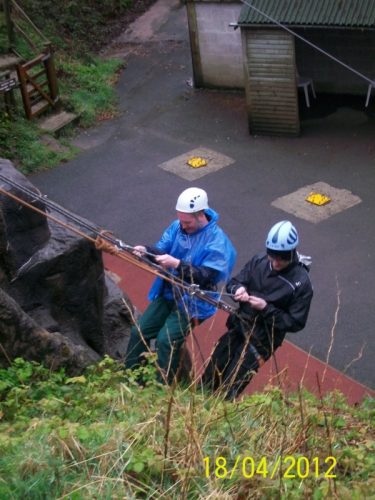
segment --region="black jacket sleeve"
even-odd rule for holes
[[[227,289],[229,293],[234,294],[239,287],[244,286],[248,293],[262,298],[267,302],[267,306],[261,311],[255,310],[247,303],[240,303],[240,312],[250,315],[255,313],[260,315],[266,323],[270,331],[274,329],[280,332],[296,332],[303,329],[306,323],[313,294],[311,283],[306,270],[298,265],[292,267],[285,273],[277,273],[272,271],[268,262],[264,255],[260,254],[253,257],[242,269],[239,273],[228,282]]]
[[[254,262],[254,259],[250,259],[252,260],[248,261],[238,274],[230,279],[226,287],[228,293],[234,295],[237,289],[243,286],[247,289],[247,284],[249,283],[251,275]]]
[[[156,256],[166,254],[164,253],[166,252],[162,251],[155,246],[145,246],[147,253],[145,256],[147,259],[154,263],[157,263],[155,259],[152,255],[148,255],[148,254],[152,254]]]
[[[178,276],[183,280],[188,283],[193,283],[199,285],[202,289],[211,290],[217,289],[216,288],[215,284],[219,275],[219,271],[215,269],[205,266],[194,266],[190,264],[180,261],[180,263],[176,270],[177,270]],[[155,255],[163,255],[165,252],[154,246],[146,246],[147,252]],[[146,257],[151,261],[156,263],[155,259],[149,255]]]
[[[190,264],[181,261],[177,269],[178,274],[181,279],[189,283],[193,283],[199,285],[202,289],[209,290],[215,289],[215,284],[219,275],[219,271],[205,266],[194,266]]]
[[[297,332],[303,329],[305,326],[307,319],[313,294],[312,286],[307,282],[295,292],[292,302],[286,310],[278,308],[269,302],[265,308],[260,313],[267,323],[267,324],[270,329],[274,328],[281,331],[293,332]]]

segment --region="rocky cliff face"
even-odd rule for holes
[[[44,362],[53,369],[64,365],[69,372],[77,373],[89,364],[107,354],[120,361],[124,358],[130,330],[133,307],[129,300],[105,273],[101,254],[91,242],[56,223],[0,193],[0,365],[7,366],[10,360],[17,357]],[[32,191],[37,192],[24,176],[17,171],[9,161],[0,159],[0,174]],[[16,195],[45,212],[46,208],[42,202],[22,193],[0,180],[0,188]],[[66,222],[70,222],[58,214],[51,214]]]

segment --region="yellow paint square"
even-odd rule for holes
[[[308,202],[318,206],[322,206],[325,205],[331,201],[331,198],[323,194],[322,194],[315,192],[310,192],[310,194],[305,198]]]
[[[207,166],[208,162],[204,158],[200,157],[191,157],[187,162],[187,164],[193,168],[198,168],[202,167]]]

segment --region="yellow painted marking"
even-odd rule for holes
[[[308,202],[318,206],[322,206],[332,201],[329,197],[323,194],[318,193],[314,192],[312,192],[305,198]]]
[[[193,168],[198,168],[202,167],[207,166],[208,162],[204,158],[200,157],[191,157],[187,162],[187,164]]]

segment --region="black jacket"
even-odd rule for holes
[[[287,268],[280,272],[274,272],[266,254],[260,254],[253,257],[243,268],[240,272],[227,283],[227,292],[234,294],[239,287],[244,286],[249,294],[262,298],[267,302],[266,308],[261,311],[254,310],[248,303],[240,303],[238,312],[249,326],[256,321],[256,327],[254,331],[255,339],[264,346],[276,348],[281,344],[287,332],[296,332],[304,328],[308,315],[313,292],[308,272],[304,265],[299,262],[296,254],[294,260]],[[230,317],[229,326],[236,326],[241,322],[235,317]]]

